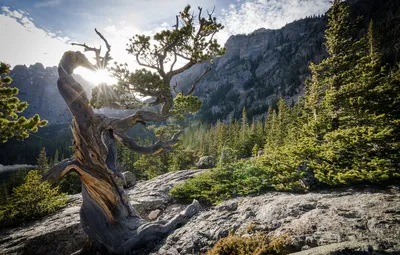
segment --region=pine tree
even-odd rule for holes
[[[12,195],[8,200],[6,205],[0,209],[0,221],[19,220],[28,220],[43,216],[47,214],[55,211],[66,204],[67,200],[68,200],[65,193],[59,193],[59,187],[52,188],[50,183],[46,181],[44,183],[41,179],[41,175],[35,170],[31,170],[25,178],[25,182],[20,186],[14,189]]]
[[[246,109],[247,108],[243,107],[242,113],[241,124],[240,133],[239,140],[240,138],[239,151],[239,157],[244,158],[249,157],[251,154],[251,150],[249,138],[249,131],[250,131],[248,122]]]
[[[257,156],[259,149],[259,148],[258,144],[255,144],[252,149],[252,156],[255,157]]]
[[[276,112],[271,106],[268,111],[268,112],[265,129],[266,129],[266,138],[265,149],[268,151],[274,150],[278,147],[277,144],[278,129],[277,116]]]
[[[293,121],[289,107],[283,98],[279,98],[281,99],[278,101],[278,105],[277,126],[276,130],[277,134],[277,146],[283,146],[288,135],[288,133],[291,128],[292,121]]]
[[[248,128],[248,122],[246,109],[244,106],[242,111],[241,126],[241,139],[242,143],[245,143],[246,141],[246,136]]]
[[[312,78],[307,81],[307,86],[306,105],[312,114],[314,119],[314,128],[319,134],[319,140],[325,131],[338,129],[340,124],[339,121],[342,111],[341,106],[343,96],[340,92],[341,86],[355,81],[355,77],[352,73],[352,69],[355,67],[360,56],[359,42],[356,37],[355,26],[350,14],[350,8],[348,4],[339,0],[335,0],[332,7],[328,13],[329,24],[325,32],[326,46],[329,57],[325,59],[317,65],[312,63],[310,67],[312,74]]]
[[[351,20],[349,7],[346,3],[336,0],[329,14],[329,22],[326,34],[326,44],[329,57],[318,65],[312,65],[312,77],[309,83],[310,90],[307,94],[306,101],[309,112],[312,116],[304,127],[305,134],[311,134],[311,136],[304,135],[302,140],[303,152],[309,152],[303,157],[311,159],[307,165],[313,168],[316,178],[323,182],[333,185],[358,182],[366,180],[374,182],[378,182],[400,177],[400,173],[396,170],[399,160],[398,151],[399,145],[397,131],[400,116],[390,111],[390,107],[396,100],[396,94],[399,90],[397,86],[389,86],[391,78],[385,67],[381,68],[380,55],[374,36],[373,23],[370,24],[366,38],[357,39],[351,36],[354,25]]]
[[[37,168],[39,172],[39,173],[43,175],[49,168],[48,159],[47,157],[45,148],[43,147],[41,151],[38,156],[37,161]]]
[[[23,116],[19,116],[28,106],[28,102],[22,102],[16,97],[19,92],[18,88],[8,86],[12,81],[11,77],[8,76],[10,72],[10,66],[0,61],[0,142],[5,143],[11,138],[15,138],[19,140],[22,140],[29,137],[29,133],[37,132],[39,127],[44,127],[48,122],[40,119],[39,115],[35,115],[31,118],[28,119]]]
[[[58,162],[59,164],[59,153],[57,148],[54,156],[53,163],[55,166]]]

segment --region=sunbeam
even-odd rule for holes
[[[111,75],[106,69],[98,69],[98,70],[94,72],[90,70],[79,67],[78,67],[75,72],[76,73],[80,75],[86,80],[96,85],[102,84],[104,83],[108,85],[116,84],[117,80],[113,77]]]

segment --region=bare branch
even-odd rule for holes
[[[112,120],[107,126],[106,128],[110,128],[114,130],[121,131],[125,131],[138,123],[144,124],[144,125],[148,122],[158,122],[166,120],[169,116],[162,115],[162,114],[155,112],[143,110],[140,110],[135,113],[125,118]]]
[[[211,67],[208,67],[204,73],[197,79],[196,79],[192,85],[192,87],[188,93],[187,92],[185,96],[191,95],[194,91],[198,83],[211,71]]]
[[[173,69],[173,68],[175,65],[177,61],[177,54],[175,50],[174,52],[173,56],[174,54],[174,59],[173,64],[172,62],[170,69],[170,73]]]
[[[179,28],[179,17],[180,16],[176,15],[176,24],[177,25],[171,26],[175,28],[175,30],[178,30]]]
[[[56,183],[65,176],[68,172],[72,170],[77,166],[78,162],[74,159],[65,159],[60,162],[54,166],[45,173],[42,178],[43,181],[48,181],[52,184]]]
[[[105,68],[108,64],[108,61],[112,59],[110,55],[111,47],[105,37],[95,28],[95,31],[100,38],[104,41],[107,49],[107,51],[105,55],[102,59],[103,59],[103,62],[101,68]]]
[[[209,13],[207,9],[207,13],[208,15],[210,20],[212,20],[212,16],[215,10],[215,6],[214,6],[212,11],[210,14],[210,11]]]
[[[84,42],[83,44],[77,43],[71,43],[72,46],[80,46],[84,48],[84,52],[91,51],[100,53],[100,49],[98,49],[94,47],[91,47],[87,46]]]
[[[174,92],[178,94],[178,91],[177,93],[176,89],[178,85],[177,80],[176,83],[173,87]]]
[[[164,150],[168,149],[177,142],[179,137],[182,133],[182,131],[178,131],[180,132],[175,133],[171,139],[166,141],[158,141],[154,144],[152,146],[144,147],[137,145],[133,139],[123,134],[118,132],[114,132],[114,138],[118,141],[123,144],[130,149],[136,152],[143,154],[147,154],[154,155],[159,153],[163,151]]]
[[[90,47],[84,43],[83,44],[77,43],[71,43],[71,45],[75,46],[79,46],[84,48],[84,52],[88,52],[91,51],[95,53],[96,67],[100,69],[103,69],[107,67],[108,63],[108,61],[112,59],[110,55],[111,47],[105,37],[96,29],[95,30],[96,34],[103,40],[106,46],[107,50],[107,51],[103,57],[100,56],[101,50],[101,46],[100,48]]]
[[[201,19],[202,9],[199,5],[198,10],[199,8],[198,21],[201,22]]]

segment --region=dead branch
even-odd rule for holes
[[[79,43],[71,43],[71,45],[75,46],[79,46],[84,48],[84,52],[94,52],[95,54],[96,65],[97,69],[103,69],[107,67],[108,63],[108,61],[112,59],[110,55],[111,47],[110,45],[104,36],[96,29],[95,30],[96,34],[103,40],[106,46],[107,50],[103,58],[100,54],[101,54],[101,45],[100,48],[90,47],[84,43],[83,44]]]
[[[174,92],[177,94],[179,93],[177,92],[176,89],[178,85],[177,80],[175,84],[173,87]]]
[[[107,50],[106,54],[105,55],[102,59],[103,60],[101,68],[105,68],[108,64],[108,61],[112,59],[110,55],[111,47],[110,45],[104,36],[95,28],[95,31],[99,37],[103,40],[106,46]]]
[[[168,149],[177,142],[179,137],[182,133],[182,131],[178,131],[180,132],[175,133],[171,139],[166,141],[162,141],[160,140],[151,146],[144,147],[137,145],[135,141],[131,138],[119,132],[115,132],[114,135],[115,139],[133,151],[136,152],[143,154],[147,154],[154,155],[159,153],[163,151],[164,150]]]
[[[194,91],[199,82],[211,71],[211,67],[208,67],[204,73],[197,79],[196,79],[192,85],[191,89],[184,95],[186,96],[191,95]]]

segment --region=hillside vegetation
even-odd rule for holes
[[[357,20],[352,17],[347,3],[336,1],[328,13],[329,23],[325,34],[326,41],[325,45],[329,56],[318,64],[310,63],[312,77],[306,81],[306,94],[291,108],[281,98],[276,109],[270,107],[265,124],[253,122],[249,128],[244,110],[241,123],[236,122],[220,123],[208,129],[199,128],[202,132],[192,138],[200,147],[202,153],[220,158],[219,167],[173,188],[170,193],[177,198],[184,199],[196,198],[213,203],[217,203],[231,197],[257,193],[267,189],[290,191],[305,191],[319,184],[336,186],[341,185],[363,183],[383,183],[400,179],[400,152],[400,66],[391,67],[383,63],[378,41],[375,35],[374,23],[370,22],[365,34],[361,38],[357,37]],[[234,163],[232,159],[254,155],[259,148],[263,148],[263,155],[253,159]]]

